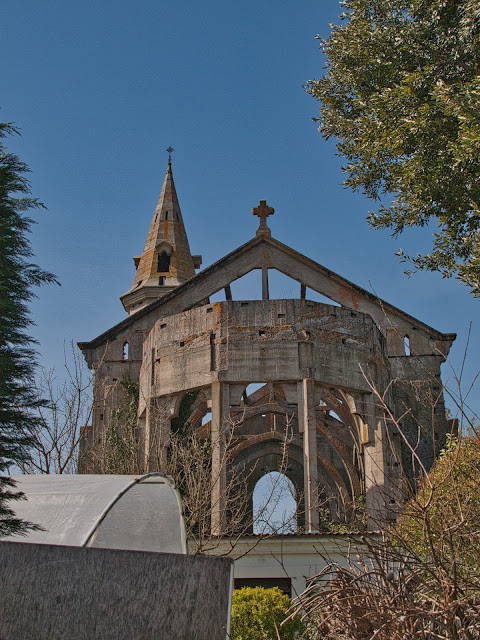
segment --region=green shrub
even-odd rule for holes
[[[421,486],[417,494],[406,506],[404,516],[400,518],[392,535],[394,542],[398,540],[401,545],[428,561],[443,568],[450,567],[451,572],[464,577],[475,574],[477,582],[480,571],[480,532],[479,528],[480,516],[480,438],[476,435],[462,438],[450,437],[444,450],[442,450],[432,470]]]
[[[287,611],[292,605],[292,600],[278,588],[265,589],[260,587],[252,588],[245,587],[234,591],[232,601],[232,610],[230,640],[279,640],[293,640],[300,637],[305,627],[298,616],[281,625],[287,616]]]

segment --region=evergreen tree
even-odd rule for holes
[[[32,251],[27,235],[34,221],[26,213],[30,210],[43,206],[35,199],[30,197],[29,183],[25,176],[29,169],[18,157],[6,151],[3,140],[7,135],[19,132],[9,124],[0,122],[0,536],[12,533],[23,533],[34,525],[16,518],[12,506],[15,500],[23,499],[23,494],[15,489],[15,484],[8,474],[11,466],[28,459],[32,432],[38,421],[34,414],[42,401],[38,400],[34,388],[34,372],[36,364],[35,340],[25,332],[32,322],[29,316],[28,303],[34,296],[33,287],[43,284],[56,281],[54,276],[30,262]]]

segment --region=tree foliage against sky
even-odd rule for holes
[[[8,476],[9,468],[27,460],[32,440],[30,430],[36,426],[38,419],[32,413],[43,403],[38,398],[34,387],[35,353],[34,348],[35,340],[25,332],[32,323],[28,310],[28,303],[34,295],[33,287],[55,281],[54,276],[31,263],[32,251],[27,235],[34,221],[25,214],[30,210],[42,206],[37,200],[30,197],[29,184],[25,176],[29,169],[15,155],[8,153],[1,140],[16,131],[10,124],[0,123],[0,475],[0,536],[12,532],[24,532],[31,524],[16,519],[10,505],[14,501],[22,498],[22,494],[14,490],[14,483]]]
[[[320,41],[326,57],[327,74],[320,79],[308,83],[308,90],[320,103],[319,130],[325,138],[336,138],[339,154],[345,158],[346,185],[378,201],[377,211],[369,213],[369,224],[375,228],[389,228],[395,236],[409,227],[431,224],[434,231],[432,247],[428,253],[408,258],[415,269],[439,270],[444,276],[456,275],[476,296],[480,296],[480,69],[480,5],[477,0],[344,0],[341,24],[332,26],[331,36]]]

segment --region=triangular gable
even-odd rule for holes
[[[180,313],[201,304],[208,298],[253,270],[262,268],[275,269],[346,308],[368,314],[373,318],[378,326],[385,331],[390,326],[394,327],[399,322],[408,322],[437,340],[455,340],[455,334],[443,334],[362,288],[273,238],[262,235],[256,237],[205,269],[161,298],[135,313],[90,342],[79,343],[80,348],[94,348],[112,339],[119,333],[127,329],[139,319],[153,313],[158,318]]]

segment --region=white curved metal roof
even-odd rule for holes
[[[178,553],[186,553],[186,536],[180,496],[174,487],[172,479],[162,474],[150,474],[142,476],[124,475],[66,475],[23,475],[14,477],[18,489],[26,494],[27,500],[15,503],[14,508],[16,516],[42,526],[43,531],[31,531],[25,536],[11,536],[6,539],[36,543]]]

